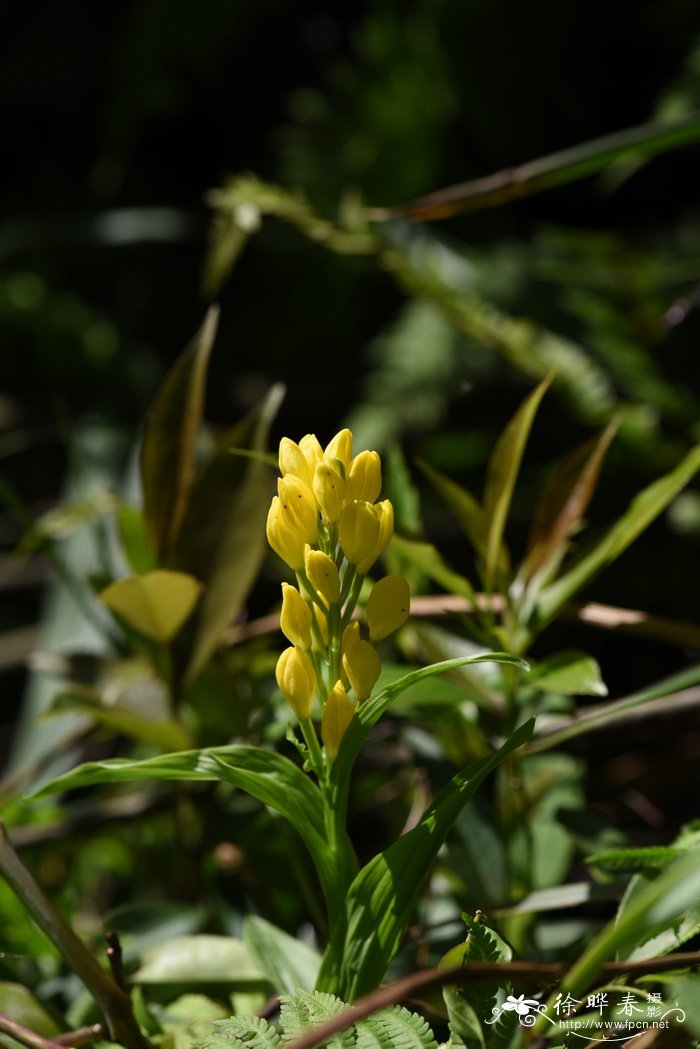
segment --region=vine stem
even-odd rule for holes
[[[150,1044],[141,1031],[132,1011],[130,999],[109,973],[103,969],[81,940],[63,918],[23,864],[11,844],[4,823],[0,822],[0,871],[31,917],[58,949],[97,1001],[104,1014],[111,1039],[129,1049],[149,1049]]]

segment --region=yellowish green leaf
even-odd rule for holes
[[[190,575],[177,571],[158,569],[142,575],[133,575],[112,583],[100,593],[99,599],[131,627],[157,643],[166,643],[171,640],[192,613],[202,590],[201,583]]]

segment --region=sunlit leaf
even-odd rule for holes
[[[144,502],[144,516],[155,548],[161,560],[168,552],[177,536],[184,517],[194,477],[196,442],[202,419],[207,368],[218,322],[218,309],[211,307],[202,326],[188,347],[172,368],[155,398],[145,427],[141,452],[141,474]]]
[[[252,963],[245,943],[232,937],[198,934],[179,937],[148,949],[144,952],[140,969],[130,978],[138,984],[182,984],[188,986],[195,984],[226,984],[232,986],[240,986],[265,983],[264,974]]]
[[[112,583],[100,593],[99,599],[131,627],[157,643],[166,643],[171,640],[191,614],[199,598],[202,588],[198,580],[187,574],[170,570],[158,569],[142,575],[133,575]]]
[[[276,993],[292,993],[299,988],[312,991],[317,979],[321,958],[317,951],[301,940],[291,936],[258,915],[248,914],[244,922],[244,938],[251,960],[265,975],[270,982]]]
[[[567,572],[543,590],[537,602],[536,619],[540,628],[554,618],[564,605],[604,568],[615,560],[659,515],[690,480],[700,468],[700,445],[696,445],[674,469],[647,487],[634,498],[623,515],[592,548],[580,557]]]
[[[537,573],[559,549],[579,524],[593,494],[605,455],[619,425],[620,420],[616,417],[599,435],[576,450],[560,465],[547,484],[536,507],[528,547],[528,553],[520,574],[525,578],[529,578]]]
[[[157,568],[155,556],[147,531],[144,516],[138,508],[123,503],[119,508],[116,517],[118,533],[124,555],[133,571],[139,574],[143,574]]]
[[[484,510],[486,541],[485,573],[487,581],[493,583],[498,562],[509,509],[526,442],[541,399],[553,379],[550,375],[542,381],[525,400],[500,436],[489,461],[484,496]]]
[[[530,721],[518,729],[498,751],[463,768],[437,796],[416,827],[371,860],[359,873],[350,887],[345,904],[347,923],[344,945],[336,944],[325,955],[318,987],[340,993],[351,1000],[377,986],[384,977],[387,967],[397,951],[420,894],[426,877],[449,831],[463,807],[486,776],[507,756],[528,740],[534,723]]]
[[[602,696],[607,695],[607,688],[602,679],[599,665],[595,659],[584,652],[576,651],[563,651],[549,657],[536,665],[532,670],[527,683],[545,692],[560,693],[566,695],[576,694]]]

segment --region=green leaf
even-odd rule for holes
[[[352,871],[355,860],[349,840],[341,836],[335,852],[327,846],[322,802],[319,790],[305,774],[286,757],[262,748],[237,744],[226,747],[189,751],[141,760],[116,759],[86,764],[53,780],[34,795],[39,797],[89,785],[151,780],[226,781],[245,791],[285,817],[301,836],[313,859],[330,909],[339,904],[338,885]]]
[[[194,1043],[195,1049],[274,1049],[280,1043],[280,1036],[276,1028],[263,1018],[255,1016],[234,1016],[213,1023],[213,1032],[200,1038]]]
[[[181,640],[184,684],[191,684],[206,664],[221,638],[222,633],[242,608],[255,579],[266,550],[265,523],[271,492],[271,475],[264,457],[270,425],[283,395],[283,387],[275,386],[256,410],[236,428],[205,468],[194,486],[178,537],[169,559],[171,567],[193,574],[205,584],[205,589],[192,623]]]
[[[700,682],[700,663],[661,680],[655,684],[618,700],[597,706],[583,712],[570,724],[544,735],[526,748],[529,755],[559,747],[561,743],[596,730],[623,722],[628,718],[634,717],[638,708],[682,690],[694,687]]]
[[[700,138],[700,121],[694,112],[681,120],[646,124],[616,132],[512,168],[434,192],[428,196],[384,211],[383,219],[403,215],[420,222],[433,221],[467,210],[475,210],[504,204],[508,201],[591,176],[624,158],[648,157],[690,144]]]
[[[486,776],[531,736],[533,721],[520,727],[497,752],[462,769],[438,795],[416,827],[370,861],[359,873],[351,884],[345,903],[346,929],[344,944],[331,944],[325,957],[319,980],[320,988],[337,987],[350,1000],[378,986],[398,949],[430,869],[446,836],[463,807]]]
[[[288,1042],[293,1040],[346,1010],[346,1004],[334,995],[316,991],[300,990],[293,994],[281,996],[280,1026],[284,1032],[284,1041]],[[343,1033],[324,1043],[327,1049],[344,1049],[350,1038]]]
[[[542,691],[567,695],[584,695],[607,696],[607,688],[602,679],[599,665],[595,659],[583,652],[572,650],[560,652],[535,665],[528,678],[528,684]]]
[[[355,1049],[439,1049],[436,1040],[426,1020],[421,1016],[395,1004],[391,1009],[383,1010],[359,1022],[355,1027]]]
[[[700,1038],[700,976],[696,974],[673,977],[669,983],[669,998],[676,1000],[685,1013],[684,1023],[695,1036]]]
[[[244,987],[251,984],[258,985],[265,982],[265,976],[251,961],[246,946],[242,941],[222,936],[199,934],[177,938],[158,945],[145,951],[139,969],[130,979],[141,985],[150,984],[186,985],[201,984],[225,984],[232,987]]]
[[[606,452],[619,426],[619,417],[613,419],[600,434],[573,452],[557,469],[545,487],[536,507],[525,561],[519,573],[527,579],[537,574],[560,550],[562,546],[579,525],[594,492]]]
[[[673,846],[657,846],[653,847],[611,849],[586,857],[585,861],[588,865],[600,867],[606,870],[635,872],[644,871],[656,871],[665,866],[679,855],[681,850]]]
[[[126,558],[134,572],[142,575],[157,567],[156,559],[149,539],[144,518],[140,510],[127,504],[121,504],[117,512],[117,529],[121,545]]]
[[[469,491],[429,464],[419,459],[417,464],[446,504],[469,541],[479,555],[485,557],[487,552],[486,545],[486,524],[483,508]]]
[[[49,716],[67,713],[78,713],[86,715],[115,732],[163,750],[180,751],[191,744],[190,736],[182,725],[170,719],[148,717],[126,707],[102,705],[97,698],[66,692],[55,697],[48,712]]]
[[[693,850],[674,861],[652,881],[643,886],[626,907],[593,940],[561,981],[560,989],[563,994],[567,992],[577,997],[591,986],[603,963],[618,954],[623,958],[629,958],[634,949],[663,924],[674,922],[692,907],[696,907],[700,893],[700,867],[697,850]]]
[[[21,1024],[45,1038],[50,1039],[61,1033],[61,1028],[50,1012],[35,997],[29,989],[19,984],[10,982],[0,982],[0,1013],[10,1018],[17,1023]],[[18,1043],[13,1039],[0,1034],[0,1045],[9,1049],[17,1049]]]
[[[488,463],[484,499],[484,510],[486,541],[485,575],[486,581],[493,582],[498,564],[509,509],[526,442],[536,413],[542,398],[552,380],[552,374],[543,380],[528,396],[501,434]]]
[[[218,322],[218,309],[211,306],[201,327],[188,347],[172,368],[155,398],[145,427],[141,455],[141,474],[144,502],[144,514],[149,532],[160,561],[165,557],[175,541],[184,517],[194,476],[196,443],[202,419],[207,368]]]
[[[338,756],[332,767],[331,775],[335,782],[343,783],[348,781],[352,764],[357,756],[371,728],[399,695],[419,682],[452,669],[483,663],[495,663],[509,665],[528,671],[530,665],[519,657],[500,652],[485,652],[475,655],[468,655],[442,661],[415,670],[392,682],[363,702],[349,726],[342,741]]]
[[[472,986],[448,987],[443,988],[443,995],[448,1011],[451,1033],[457,1035],[465,1045],[483,1045],[484,1039],[482,1024],[493,1017],[493,1011],[497,1001],[498,986],[476,984]],[[481,918],[463,914],[468,931],[466,940],[451,949],[440,961],[440,966],[449,967],[463,966],[467,961],[509,962],[512,958],[512,950],[496,930],[490,928]]]
[[[450,569],[436,548],[430,542],[420,542],[415,539],[405,539],[396,534],[391,541],[391,550],[407,560],[409,564],[423,572],[428,578],[440,584],[451,594],[458,594],[468,600],[475,606],[476,602],[476,596],[469,580]]]
[[[276,993],[291,993],[298,989],[312,990],[316,983],[321,960],[319,953],[307,944],[292,937],[258,915],[247,915],[244,921],[244,938],[251,959],[267,977]]]
[[[191,614],[200,596],[202,588],[200,581],[185,573],[162,569],[157,569],[142,575],[133,575],[116,581],[101,591],[98,598],[131,627],[150,639],[161,644],[169,642],[180,629]]]
[[[554,618],[565,604],[596,575],[616,559],[659,515],[690,480],[700,468],[700,445],[696,445],[674,469],[647,487],[633,499],[628,509],[593,548],[581,556],[569,570],[553,583],[542,591],[536,606],[536,619],[539,629]]]
[[[449,592],[464,597],[472,603],[476,604],[476,595],[470,582],[463,576],[453,571],[443,560],[439,552],[432,544],[408,539],[394,535],[391,547],[392,551],[404,558],[409,564],[418,569]]]

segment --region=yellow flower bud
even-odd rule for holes
[[[326,461],[337,459],[341,461],[346,472],[348,471],[352,457],[352,434],[350,430],[346,428],[337,433],[327,445],[324,453],[324,457]]]
[[[266,530],[268,541],[273,550],[295,571],[302,570],[304,563],[304,551],[305,543],[304,536],[290,525],[288,516],[283,513],[281,501],[276,495],[272,501],[268,514]]]
[[[366,640],[357,640],[348,650],[344,651],[342,658],[342,666],[358,701],[362,701],[369,696],[381,670],[381,661],[376,649]]]
[[[314,691],[316,686],[316,675],[310,659],[299,647],[289,647],[280,655],[276,669],[276,678],[279,689],[299,719],[304,720],[310,717],[312,709]]]
[[[306,543],[312,544],[316,541],[318,534],[318,511],[312,491],[306,484],[297,477],[290,474],[278,480],[278,494],[281,505],[281,509],[291,528],[299,532],[303,537]]]
[[[357,563],[357,569],[360,574],[366,574],[374,563],[387,547],[393,534],[394,522],[394,515],[393,506],[389,500],[385,500],[373,507],[377,514],[379,522],[379,534],[374,547],[366,556]]]
[[[410,593],[408,583],[402,576],[393,575],[382,578],[373,588],[367,601],[366,614],[371,640],[378,641],[388,636],[405,623],[410,611]]]
[[[333,761],[337,756],[341,742],[354,715],[355,710],[354,705],[340,681],[333,688],[327,698],[322,717],[321,732],[322,738],[328,757]]]
[[[339,537],[341,546],[348,561],[354,565],[358,565],[368,557],[378,544],[380,536],[380,523],[379,514],[376,507],[365,501],[354,501],[345,504],[342,508],[339,520]]]
[[[341,641],[341,651],[343,655],[347,653],[358,644],[361,639],[360,632],[360,623],[356,620],[354,620],[344,629]]]
[[[313,493],[326,519],[332,523],[338,520],[343,502],[345,487],[345,481],[331,465],[325,462],[321,462],[316,467],[313,480]]]
[[[303,649],[309,649],[311,645],[311,633],[312,615],[311,610],[305,602],[296,588],[283,581],[282,585],[283,599],[280,617],[280,626],[284,634],[292,644]]]
[[[280,442],[279,451],[279,469],[283,476],[291,475],[296,477],[308,486],[311,485],[313,471],[310,467],[309,462],[301,446],[285,436]]]
[[[316,436],[312,434],[307,434],[299,441],[299,447],[305,458],[309,467],[309,475],[312,480],[317,463],[323,460],[323,450]]]
[[[318,592],[330,603],[337,603],[340,597],[340,582],[338,569],[333,559],[321,551],[312,549],[307,546],[305,552],[305,571],[308,578]]]
[[[352,461],[348,472],[344,498],[348,501],[359,500],[374,503],[380,494],[382,482],[380,457],[376,451],[362,451]]]

